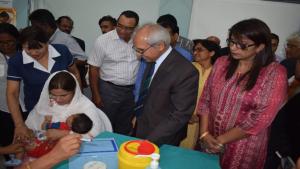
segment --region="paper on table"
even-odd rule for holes
[[[79,153],[73,157],[69,159],[69,169],[81,169],[85,166],[84,165],[92,161],[97,161],[102,162],[106,165],[107,169],[118,169],[118,160],[117,156],[118,148],[116,143],[114,139],[112,138],[106,138],[104,139],[100,138],[96,138],[91,142],[83,142]]]

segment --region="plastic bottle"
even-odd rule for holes
[[[161,169],[159,166],[159,162],[158,161],[160,157],[160,155],[156,153],[152,153],[150,157],[152,158],[152,160],[150,164],[146,169]]]
[[[34,130],[34,133],[36,137],[39,141],[43,141],[48,139],[47,138],[45,131],[41,130]]]

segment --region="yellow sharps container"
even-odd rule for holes
[[[158,153],[159,155],[159,148],[154,144],[146,140],[131,140],[133,141],[129,141],[125,142],[120,146],[118,154],[118,163],[119,169],[144,169],[149,165],[151,161],[151,157],[136,156],[139,155],[150,155],[153,153]]]

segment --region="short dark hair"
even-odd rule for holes
[[[60,24],[62,20],[62,19],[66,19],[70,21],[70,23],[71,21],[73,25],[73,20],[68,16],[60,16],[56,21],[57,24]]]
[[[49,92],[53,89],[62,89],[68,91],[75,92],[76,86],[76,81],[70,73],[63,71],[61,71],[54,75],[52,79],[50,80],[48,88]]]
[[[9,23],[0,23],[0,34],[5,33],[6,33],[12,36],[17,40],[18,40],[20,34],[19,33],[19,32],[15,26]]]
[[[173,35],[174,34],[176,33],[179,34],[179,27],[175,24],[174,23],[165,21],[166,22],[159,22],[158,24],[165,28],[167,28],[171,29]]]
[[[92,120],[85,114],[83,113],[79,113],[81,114],[76,114],[72,122],[71,126],[71,130],[76,133],[81,134],[85,134],[89,132],[92,128],[93,124]]]
[[[102,22],[107,21],[111,22],[112,25],[115,26],[117,25],[117,23],[116,19],[109,15],[105,15],[107,16],[103,16],[103,17],[99,19],[98,24],[100,26]]]
[[[41,44],[39,43],[47,43],[49,39],[48,37],[42,29],[38,27],[34,26],[30,26],[25,28],[21,31],[19,40],[21,45],[25,44],[27,41],[28,45],[28,48],[31,49],[38,49],[42,48]]]
[[[49,10],[43,9],[38,9],[34,11],[29,15],[29,19],[32,23],[32,21],[35,21],[41,24],[50,26],[51,28],[55,29],[57,28],[55,19],[53,15]]]
[[[118,19],[119,21],[119,18],[123,15],[127,17],[128,18],[134,18],[136,22],[135,26],[137,26],[139,22],[139,17],[137,13],[136,12],[129,10],[125,10],[127,11],[123,11],[120,15]]]
[[[279,36],[277,34],[273,33],[271,33],[271,39],[276,39],[279,43]]]
[[[156,23],[169,22],[173,23],[173,24],[177,25],[177,21],[175,17],[173,15],[169,14],[164,14],[166,15],[162,15],[157,19]]]
[[[9,14],[5,11],[3,11],[0,13],[0,17],[2,17],[5,18],[3,17],[9,18]]]

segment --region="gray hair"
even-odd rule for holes
[[[288,35],[287,41],[294,40],[298,42],[300,45],[300,31],[296,32],[295,32],[289,36]]]
[[[143,29],[147,28],[149,31],[148,37],[145,38],[145,40],[148,44],[153,45],[157,43],[162,42],[168,47],[170,46],[170,35],[168,31],[164,28],[161,26],[157,24],[151,23],[149,23],[144,25],[139,29]]]

